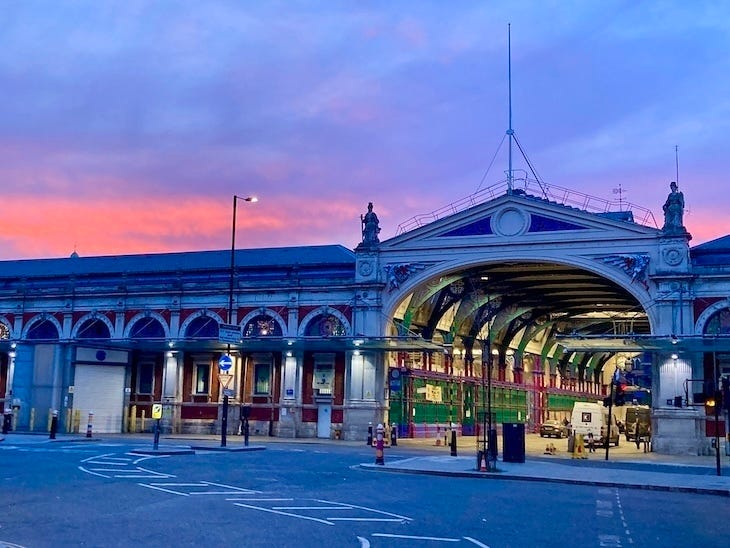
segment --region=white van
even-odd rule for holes
[[[603,445],[606,434],[608,422],[608,410],[601,403],[583,402],[575,402],[571,417],[571,426],[572,432],[576,435],[581,435],[585,438],[592,432],[596,445]],[[610,433],[610,442],[617,447],[619,444],[619,432],[618,427],[615,423],[615,416],[611,419],[614,423]]]

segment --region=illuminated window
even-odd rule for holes
[[[308,325],[305,335],[310,336],[330,337],[331,336],[346,336],[346,330],[342,322],[335,315],[323,315],[315,318]]]
[[[195,366],[195,394],[209,394],[209,389],[210,365],[205,363],[196,363]]]
[[[10,331],[8,327],[4,324],[0,322],[0,339],[5,340],[6,340],[10,338]]]
[[[704,332],[705,334],[722,335],[730,334],[730,310],[724,309],[713,314],[706,324]]]
[[[265,315],[260,315],[248,321],[243,330],[243,337],[282,337],[282,332],[280,326],[271,316]]]
[[[271,373],[269,364],[255,364],[255,380],[254,393],[258,395],[268,395],[270,391],[270,379]]]

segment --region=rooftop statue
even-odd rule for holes
[[[667,198],[663,207],[665,217],[665,221],[662,231],[670,233],[683,233],[687,231],[683,225],[684,200],[683,193],[678,190],[678,185],[673,180],[670,184],[671,191]]]
[[[380,231],[378,216],[373,211],[373,202],[368,202],[368,210],[365,215],[361,215],[362,231],[362,243],[365,245],[374,245],[379,243],[378,234]]]

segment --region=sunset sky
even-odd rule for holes
[[[229,248],[232,195],[258,195],[258,204],[239,203],[237,240],[242,248],[337,243],[353,249],[360,240],[360,217],[371,200],[380,219],[381,240],[394,236],[399,224],[418,214],[428,213],[505,179],[506,145],[500,146],[508,126],[507,27],[511,22],[513,127],[530,161],[545,182],[614,201],[620,183],[624,200],[652,210],[661,227],[663,202],[676,175],[675,146],[679,156],[679,185],[686,202],[685,222],[695,245],[730,233],[730,3],[725,1],[486,1],[265,1],[9,0],[0,6],[0,178],[2,189],[0,259],[103,255]],[[528,167],[516,152],[515,168]]]

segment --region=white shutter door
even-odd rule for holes
[[[85,432],[89,412],[93,412],[93,433],[120,433],[122,429],[122,417],[124,401],[124,390],[125,368],[120,366],[86,365],[77,364],[74,383],[74,409],[81,412],[80,431]]]

